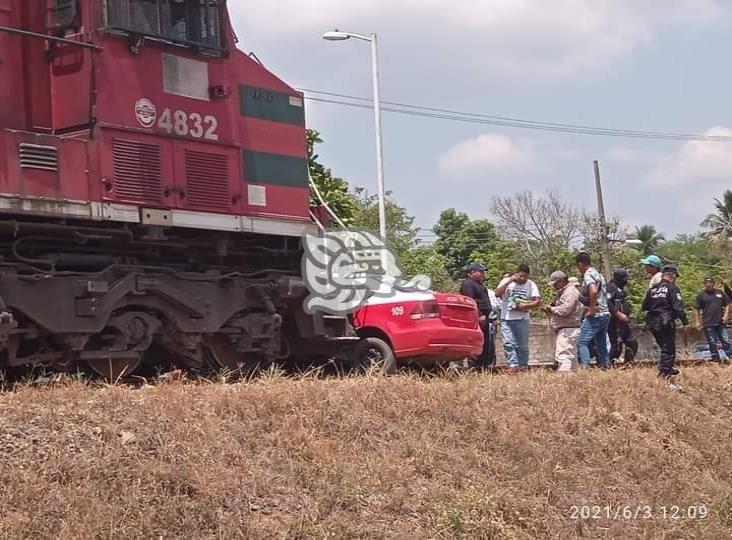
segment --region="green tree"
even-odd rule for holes
[[[386,200],[387,242],[396,255],[401,258],[411,249],[417,245],[417,237],[419,230],[414,224],[415,218],[409,214],[407,210],[391,199],[391,193],[387,191]],[[355,207],[352,222],[354,226],[379,232],[379,211],[378,196],[369,194],[364,188],[355,188]]]
[[[356,199],[350,191],[348,182],[341,178],[333,176],[332,171],[319,162],[319,156],[315,152],[315,146],[323,142],[319,132],[312,130],[307,130],[308,163],[310,175],[318,190],[330,209],[347,225],[353,224],[358,205]],[[320,202],[313,190],[311,190],[311,205],[318,206]]]
[[[449,262],[447,258],[437,252],[434,246],[428,245],[422,245],[411,249],[405,252],[401,257],[401,261],[405,275],[410,278],[420,274],[428,275],[432,281],[432,289],[437,291],[450,292],[455,290],[455,282],[447,271],[447,267]]]
[[[665,241],[664,235],[658,232],[654,225],[644,225],[640,227],[636,227],[634,235],[642,243],[635,248],[645,256],[654,253],[660,244]]]
[[[469,263],[477,261],[482,262],[489,267],[488,275],[490,280],[496,279],[504,273],[512,271],[516,264],[515,251],[513,245],[500,239],[493,224],[484,219],[471,220],[467,214],[451,209],[442,212],[438,221],[433,230],[437,237],[435,244],[436,251],[448,261],[447,270],[453,279],[457,280],[465,277],[465,268]]]
[[[726,190],[723,195],[722,199],[715,199],[715,211],[707,216],[701,224],[705,228],[710,229],[709,236],[713,238],[726,240],[732,237],[732,191]]]

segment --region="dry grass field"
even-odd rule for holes
[[[671,393],[646,369],[563,377],[544,371],[515,377],[470,375],[429,379],[411,375],[333,379],[269,375],[248,383],[226,384],[176,382],[139,388],[74,383],[42,387],[20,386],[0,394],[0,538],[581,538],[730,538],[732,529],[732,369],[690,368],[681,376],[687,393]]]

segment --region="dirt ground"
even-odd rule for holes
[[[681,378],[686,393],[671,392],[655,379],[652,369],[585,373],[564,377],[545,371],[515,377],[472,375],[426,378],[416,376],[294,379],[272,374],[251,382],[231,384],[177,382],[139,388],[75,383],[38,387],[23,385],[0,394],[0,538],[715,538],[732,537],[732,368],[687,368]]]

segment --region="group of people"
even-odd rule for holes
[[[515,374],[529,366],[529,327],[531,311],[542,309],[548,316],[556,336],[555,359],[559,372],[568,373],[589,366],[594,356],[597,367],[608,369],[623,356],[623,363],[631,364],[638,354],[638,342],[632,322],[632,311],[627,292],[630,274],[626,269],[616,269],[609,283],[593,265],[589,253],[579,253],[574,260],[581,278],[571,277],[559,270],[548,276],[555,293],[551,302],[543,304],[539,287],[530,278],[530,269],[526,264],[519,265],[514,273],[504,276],[494,291],[485,286],[486,267],[480,263],[473,263],[467,268],[468,276],[461,286],[461,294],[472,298],[476,301],[485,338],[483,351],[475,360],[477,367],[488,368],[496,363],[496,336],[500,330],[509,373]],[[660,257],[651,254],[640,261],[650,280],[642,306],[646,325],[660,347],[659,375],[667,379],[679,373],[676,367],[676,321],[680,320],[686,332],[690,328],[680,289],[676,284],[679,272],[676,266],[664,264]],[[694,307],[696,327],[706,335],[712,360],[720,362],[732,357],[732,348],[726,326],[732,304],[732,290],[725,282],[724,289],[717,289],[714,277],[708,276],[704,282],[704,289],[697,295]]]

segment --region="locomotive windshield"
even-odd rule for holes
[[[107,26],[111,28],[164,39],[176,43],[218,50],[223,48],[220,20],[220,11],[224,0],[107,0]]]

